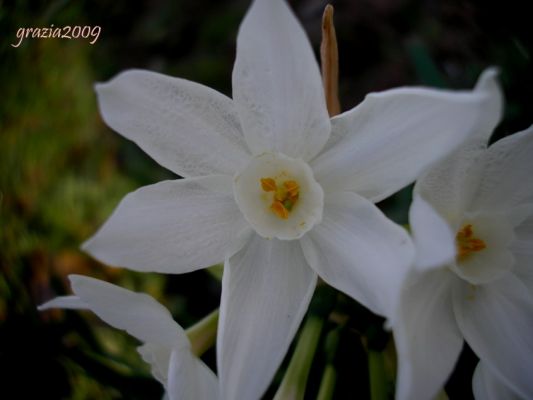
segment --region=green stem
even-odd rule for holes
[[[191,343],[191,350],[196,356],[200,356],[213,346],[216,340],[218,319],[219,315],[219,310],[217,309],[186,330],[186,333]]]
[[[340,326],[328,333],[324,342],[325,344],[324,349],[325,353],[326,363],[317,397],[317,400],[331,400],[333,397],[336,381],[336,370],[334,365],[338,346],[339,346],[340,336],[343,326]]]
[[[333,396],[337,377],[336,370],[333,364],[327,364],[324,371],[321,382],[319,391],[317,396],[317,400],[329,400],[333,399]]]
[[[384,358],[383,352],[373,350],[369,348],[368,353],[368,358],[370,381],[370,394],[372,400],[388,400],[387,389],[387,381],[385,369]]]
[[[212,266],[207,268],[206,270],[212,277],[220,282],[222,281],[223,270],[224,268],[223,264],[216,264]]]
[[[299,338],[293,355],[282,382],[273,400],[303,400],[308,376],[320,337],[324,323],[323,319],[311,313],[308,317]]]

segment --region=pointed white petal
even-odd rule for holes
[[[93,278],[77,275],[69,275],[73,292],[84,302],[89,306],[92,311],[108,324],[118,329],[126,330],[131,335],[142,341],[171,347],[188,348],[189,342],[183,330],[174,320],[167,309],[150,296],[141,293],[137,293]]]
[[[485,166],[481,181],[478,185],[478,190],[472,202],[472,208],[478,210],[482,209],[490,211],[503,209],[507,210],[522,204],[533,203],[533,180],[531,176],[533,169],[533,125],[526,130],[512,135],[498,141],[489,147],[480,161]]]
[[[178,346],[174,348],[151,343],[147,343],[137,349],[144,361],[150,364],[152,375],[163,384],[167,391],[167,396],[169,400],[212,400],[217,398],[218,384],[218,380],[212,371],[197,357],[192,353],[189,347]]]
[[[497,374],[500,379],[515,392],[525,398],[533,398],[533,381],[530,376],[533,369],[533,335],[533,294],[514,274],[510,273],[507,276],[489,284],[476,286],[464,285],[454,287],[453,299],[454,309],[459,327],[469,345],[484,363],[487,363],[493,373]]]
[[[464,225],[465,214],[474,214],[501,215],[506,221],[502,220],[503,225],[510,225],[510,229],[520,224],[532,214],[533,206],[533,186],[528,176],[533,167],[533,127],[525,131],[503,139],[494,144],[487,150],[472,141],[430,171],[417,182],[414,193],[423,197],[453,226],[458,229],[457,223]],[[487,262],[480,259],[481,264]]]
[[[409,217],[411,229],[416,251],[416,256],[415,267],[419,269],[426,269],[441,266],[448,262],[454,261],[456,253],[455,242],[455,234],[445,220],[421,197],[415,194],[410,208]]]
[[[39,311],[42,311],[54,308],[75,309],[86,310],[90,308],[88,304],[83,301],[77,296],[71,296],[63,296],[57,297],[37,307]]]
[[[83,248],[93,256],[105,263],[141,271],[154,271],[166,273],[183,273],[210,266],[223,261],[229,246],[246,223],[232,196],[209,190],[215,178],[207,177],[162,182],[141,188],[125,197],[112,215],[96,234],[84,244]],[[219,179],[227,186],[232,187],[231,177],[223,177]]]
[[[492,67],[484,70],[477,82],[474,90],[480,93],[485,92],[489,97],[485,103],[483,116],[478,122],[474,130],[467,136],[467,142],[477,142],[481,145],[486,145],[492,135],[494,130],[501,121],[504,109],[504,96],[498,81],[499,69]]]
[[[143,360],[150,364],[152,373],[156,379],[162,383],[168,389],[167,393],[170,400],[184,399],[197,400],[209,400],[217,398],[218,383],[214,374],[196,357],[191,353],[189,341],[184,331],[172,318],[168,310],[148,295],[130,291],[100,280],[78,275],[70,275],[71,286],[77,296],[66,296],[57,298],[43,305],[40,309],[46,309],[55,307],[72,308],[85,308],[91,310],[108,324],[116,328],[126,330],[129,334],[146,343],[137,349]]]
[[[255,234],[244,248],[227,260],[224,270],[217,348],[219,378],[221,386],[221,397],[227,399],[259,399],[266,389],[283,358],[306,311],[316,284],[316,275],[306,263],[300,247],[296,241],[266,240]]]
[[[475,194],[481,177],[483,173],[484,164],[483,159],[491,133],[499,122],[502,111],[502,95],[491,95],[487,104],[484,117],[477,128],[469,134],[466,141],[455,151],[450,154],[434,166],[418,180],[415,186],[414,193],[422,196],[452,225],[459,223],[465,210],[469,207]],[[495,79],[490,78],[495,74],[495,70],[487,70],[479,81],[475,90],[490,93],[500,93]]]
[[[484,164],[479,162],[486,148],[486,142],[470,140],[443,160],[432,167],[417,180],[413,193],[424,198],[451,226],[455,226],[461,222],[465,211],[469,206],[475,194],[483,169]]]
[[[102,117],[109,126],[138,145],[161,165],[178,174],[187,177],[222,173],[231,175],[242,167],[248,158],[248,152],[243,138],[237,113],[231,99],[207,87],[186,80],[174,78],[153,72],[138,70],[130,70],[120,74],[107,83],[95,85]]]
[[[459,146],[468,136],[479,129],[486,129],[489,120],[493,121],[495,117],[488,112],[494,103],[501,104],[501,94],[495,81],[496,75],[494,71],[489,71],[482,76],[475,90],[459,92],[418,88],[401,88],[368,95],[359,106],[332,119],[332,130],[337,141],[311,163],[317,179],[326,191],[339,190],[352,190],[375,202],[381,200],[414,181],[424,170]]]
[[[398,356],[398,373],[396,393],[396,400],[425,399],[432,399],[441,390],[452,371],[460,353],[463,344],[463,340],[454,318],[452,302],[452,284],[455,279],[451,273],[445,269],[436,269],[431,271],[417,272],[413,271],[407,279],[402,291],[397,316],[396,314],[392,325]]]
[[[533,270],[531,262],[533,259],[533,215],[531,215],[516,228],[515,233],[516,238],[511,247],[511,250],[515,259],[514,271],[515,273],[528,289],[529,291],[533,293]]]
[[[385,217],[378,208],[367,200],[353,193],[336,193],[334,198],[326,198],[323,221],[300,240],[308,262],[324,281],[349,295],[376,313],[389,317],[393,301],[398,297],[401,282],[414,258],[413,245],[406,231]]]
[[[478,211],[483,210],[490,212],[516,211],[517,206],[533,202],[533,185],[529,175],[533,168],[533,126],[528,129],[500,140],[486,149],[482,142],[470,141],[419,180],[414,191],[422,195],[444,216],[451,222],[458,220],[464,211],[468,209]]]
[[[138,347],[137,350],[145,362],[150,365],[152,375],[161,383],[167,388],[168,375],[171,352],[172,352],[172,347],[168,345],[161,345],[153,343],[146,343],[143,345]]]
[[[189,351],[183,351],[179,349],[175,349],[171,352],[168,379],[168,392],[170,400],[216,400],[218,397],[218,381],[215,375],[201,360],[196,357]]]
[[[505,383],[501,381],[497,375],[492,373],[486,363],[479,362],[474,372],[472,386],[475,399],[484,400],[520,400],[520,397],[513,392]]]
[[[237,42],[237,55],[233,72],[233,97],[241,118],[245,138],[252,152],[256,155],[266,151],[283,153],[291,157],[301,158],[307,161],[319,152],[329,137],[330,127],[318,65],[305,33],[284,1],[280,0],[256,0],[251,7],[241,25]]]

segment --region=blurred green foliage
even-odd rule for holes
[[[249,2],[212,0],[135,2],[130,1],[0,1],[0,140],[0,375],[4,393],[18,393],[18,398],[89,399],[143,399],[161,396],[161,389],[134,351],[136,341],[103,325],[90,314],[60,311],[38,314],[36,306],[54,296],[70,292],[65,276],[74,272],[99,277],[136,290],[149,292],[168,306],[182,326],[188,326],[218,306],[220,286],[217,279],[203,272],[171,277],[135,273],[103,266],[81,253],[78,246],[94,232],[126,193],[144,184],[175,178],[131,144],[106,128],[99,117],[92,83],[106,80],[125,68],[146,68],[197,81],[231,96],[231,72],[238,26]],[[390,0],[333,1],[339,41],[341,102],[346,110],[356,105],[369,92],[407,84],[460,88],[471,87],[481,70],[490,65],[499,66],[507,101],[505,118],[496,133],[496,138],[518,131],[532,124],[533,107],[532,40],[528,15],[522,2]],[[340,294],[324,333],[342,326],[338,355],[318,354],[311,373],[309,398],[316,394],[323,366],[333,358],[339,374],[334,398],[353,398],[353,378],[357,377],[359,398],[369,397],[365,348],[385,349],[391,388],[394,375],[394,354],[389,335],[382,330],[382,320]],[[52,25],[100,25],[103,31],[94,46],[83,40],[25,39],[19,48],[12,47],[19,27],[44,27]],[[299,0],[291,3],[317,50],[323,1]],[[467,398],[475,357],[467,348],[447,389],[451,398]],[[410,188],[380,204],[390,217],[405,224],[410,196]],[[214,368],[214,352],[207,353],[206,361]],[[265,397],[273,395],[272,387]]]

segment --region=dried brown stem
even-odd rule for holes
[[[323,15],[322,24],[321,58],[322,72],[322,77],[327,107],[330,117],[340,113],[340,105],[338,95],[338,52],[336,36],[333,20],[333,15],[334,9],[329,3],[325,8]]]

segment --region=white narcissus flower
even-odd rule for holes
[[[418,252],[417,268],[409,276],[401,297],[399,312],[394,318],[393,327],[399,358],[399,372],[397,386],[397,399],[431,399],[442,387],[453,369],[465,340],[481,360],[472,381],[476,398],[533,398],[533,271],[533,127],[500,140],[487,148],[488,136],[500,118],[500,105],[494,104],[492,108],[494,121],[465,143],[461,149],[436,166],[417,182],[410,218],[414,241]]]
[[[156,379],[162,383],[166,391],[165,398],[172,400],[212,400],[218,397],[218,380],[214,373],[198,358],[191,352],[191,345],[184,331],[173,319],[168,310],[150,296],[132,291],[89,277],[74,275],[69,275],[74,296],[57,297],[40,306],[41,311],[53,308],[80,309],[91,310],[109,325],[126,331],[144,344],[137,349],[144,361],[150,364],[152,373]]]
[[[282,360],[308,306],[318,276],[381,315],[386,313],[414,253],[410,239],[404,230],[387,219],[374,204],[414,181],[421,171],[455,147],[486,118],[485,106],[499,92],[493,70],[484,73],[474,91],[451,92],[418,88],[404,88],[368,95],[361,105],[329,120],[318,65],[304,32],[287,5],[282,0],[258,0],[253,3],[239,30],[233,78],[233,100],[197,83],[139,70],[124,72],[106,84],[96,85],[100,109],[106,124],[136,143],[159,163],[186,179],[158,183],[129,194],[99,231],[83,248],[104,263],[143,271],[185,273],[225,261],[217,347],[217,357],[221,396],[226,399],[253,399],[261,397]]]

